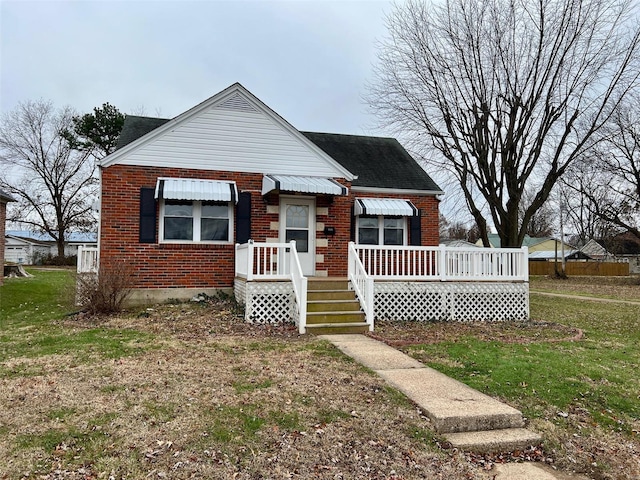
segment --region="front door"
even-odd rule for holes
[[[281,197],[280,202],[280,241],[288,243],[292,240],[296,240],[296,247],[304,276],[313,276],[315,272],[315,198],[295,197]]]

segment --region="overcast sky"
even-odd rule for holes
[[[238,81],[298,129],[339,133],[382,134],[362,99],[367,81],[371,80],[376,51],[375,42],[385,35],[384,16],[393,6],[387,1],[265,1],[234,0],[170,1],[58,1],[0,0],[0,112],[11,111],[19,101],[42,99],[50,100],[57,106],[70,105],[83,114],[107,101],[123,112],[172,118]]]

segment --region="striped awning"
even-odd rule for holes
[[[195,179],[167,178],[158,178],[156,186],[155,195],[156,199],[184,200],[203,201],[237,202],[238,196],[235,182]]]
[[[375,215],[398,216],[415,216],[419,214],[417,207],[409,200],[382,198],[357,198],[354,207],[354,215]]]
[[[293,192],[323,194],[343,196],[348,194],[348,189],[334,180],[329,178],[286,175],[264,175],[262,185],[262,194],[264,195],[274,190]]]

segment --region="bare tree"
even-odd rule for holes
[[[397,5],[387,18],[388,37],[381,42],[374,82],[369,88],[368,101],[374,112],[378,113],[386,126],[395,129],[418,155],[434,159],[454,174],[464,194],[467,205],[479,228],[484,245],[488,245],[488,224],[493,222],[503,246],[520,246],[534,213],[547,201],[554,186],[577,157],[599,140],[600,131],[619,102],[638,84],[640,56],[640,30],[637,22],[630,19],[632,2],[624,0],[452,0],[430,4],[410,0]],[[523,193],[531,181],[537,186],[530,201],[524,202]]]
[[[96,224],[91,209],[97,181],[94,176],[95,166],[90,150],[77,151],[73,149],[62,133],[71,129],[74,112],[69,107],[55,111],[52,103],[43,101],[29,101],[18,105],[16,109],[3,116],[0,122],[0,164],[8,175],[0,177],[0,188],[11,192],[18,200],[17,205],[12,205],[7,215],[8,220],[27,225],[31,228],[47,233],[57,242],[58,257],[64,256],[64,246],[68,233],[74,230],[86,230]]]
[[[596,166],[591,157],[577,161],[559,183],[559,197],[564,206],[569,231],[573,231],[572,242],[577,245],[585,245],[591,238],[602,242],[620,233],[620,228],[601,218],[596,214],[599,205],[610,203],[611,192],[600,186],[608,183],[608,174],[606,177],[600,168]]]
[[[599,182],[593,182],[587,185],[582,185],[581,193],[586,197],[592,212],[601,220],[614,225],[630,233],[640,239],[640,111],[640,99],[629,97],[631,101],[620,106],[615,112],[607,126],[605,139],[592,152],[593,167],[600,172]]]
[[[532,214],[526,227],[525,233],[532,237],[548,237],[553,235],[554,231],[554,220],[558,219],[559,212],[547,201],[537,210]],[[532,204],[534,195],[531,189],[527,188],[523,192],[519,213],[522,225],[522,219],[526,213],[526,206]]]

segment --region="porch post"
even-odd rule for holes
[[[527,246],[523,246],[521,247],[522,253],[522,276],[523,276],[522,280],[526,282],[530,281],[529,280],[529,269],[528,252],[528,248]]]
[[[247,281],[252,281],[254,274],[253,275],[254,267],[254,241],[250,239],[248,242],[247,253]]]
[[[439,277],[440,281],[446,281],[447,273],[446,245],[440,243],[438,252],[439,252],[438,266],[439,272]]]
[[[374,332],[374,308],[375,304],[374,299],[374,279],[370,276],[366,276],[366,303],[367,305],[366,320],[369,326],[369,331]]]

